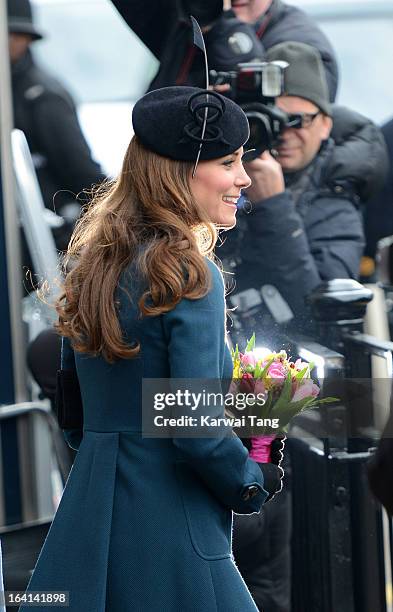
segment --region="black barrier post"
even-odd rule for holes
[[[301,567],[303,552],[294,537],[294,612],[322,611],[331,612],[386,612],[386,596],[383,531],[381,509],[372,497],[367,485],[366,463],[370,456],[368,449],[373,441],[366,439],[353,439],[349,436],[345,442],[348,448],[337,448],[331,436],[325,442],[324,453],[319,452],[312,444],[301,440],[293,440],[292,449],[294,496],[294,531],[302,526],[314,542],[314,549],[324,545],[327,549],[318,552],[319,572],[312,568],[308,568],[306,577]],[[343,389],[349,392],[342,398],[349,434],[362,431],[363,418],[372,419],[373,414],[372,395],[369,396],[369,404],[359,420],[354,403],[348,399],[353,390],[348,376],[370,379],[371,356],[377,350],[392,351],[393,346],[373,347],[373,343],[361,334],[363,330],[363,319],[367,305],[372,300],[372,292],[353,280],[334,280],[323,285],[309,298],[319,341],[345,356]],[[301,495],[297,496],[297,488],[304,479],[304,466],[310,473]],[[315,579],[308,592],[304,587],[306,580]],[[307,487],[313,482],[316,489],[315,494],[311,494]],[[296,587],[297,577],[303,586],[302,593]],[[302,562],[312,564],[310,553]],[[323,601],[318,601],[317,590],[323,595]],[[305,511],[310,524],[304,524]],[[314,533],[309,532],[311,524],[315,527]],[[327,587],[321,585],[322,581],[327,581]]]
[[[374,408],[371,387],[371,351],[362,350],[361,345],[357,343],[357,350],[353,348],[350,340],[360,336],[363,331],[363,321],[368,303],[373,299],[373,292],[352,279],[336,279],[323,284],[308,298],[311,308],[315,327],[318,338],[325,344],[344,355],[345,363],[344,374],[345,382],[340,390],[345,406],[345,418],[348,431],[346,445],[346,449],[351,452],[366,452],[372,444],[370,439],[365,436],[366,428],[372,429]],[[352,382],[348,379],[359,379]],[[333,387],[336,386],[333,380]]]
[[[323,283],[308,299],[311,308],[318,339],[323,344],[343,354],[344,350],[343,333],[363,332],[363,320],[368,303],[373,299],[372,291],[366,288],[356,281],[349,279],[336,279]]]

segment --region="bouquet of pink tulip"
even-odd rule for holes
[[[311,377],[312,363],[303,362],[299,359],[293,363],[284,351],[267,353],[262,357],[258,357],[258,353],[255,349],[255,332],[248,343],[244,353],[239,352],[238,347],[232,351],[233,365],[233,378],[231,386],[231,394],[235,396],[240,393],[245,394],[255,398],[255,402],[251,401],[248,405],[257,406],[258,418],[270,424],[265,426],[258,425],[258,435],[286,433],[291,419],[304,410],[313,408],[321,404],[334,402],[339,400],[331,397],[319,399],[320,388]],[[278,424],[273,428],[270,423],[274,420]]]

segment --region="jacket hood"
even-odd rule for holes
[[[382,186],[386,177],[389,163],[386,145],[380,128],[369,119],[358,113],[345,107],[333,106],[333,128],[331,136],[335,144],[328,163],[324,180],[331,185],[339,186],[353,190],[363,202],[369,200]]]

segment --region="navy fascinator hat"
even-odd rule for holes
[[[209,160],[231,154],[246,143],[249,137],[249,127],[248,120],[244,112],[236,103],[216,92],[193,87],[181,86],[172,86],[151,91],[138,100],[133,109],[132,119],[135,134],[146,148],[170,159],[188,161]]]

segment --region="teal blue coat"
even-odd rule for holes
[[[137,299],[130,300],[124,291],[118,291],[120,323],[127,338],[139,338],[142,349],[138,358],[108,364],[104,359],[73,352],[68,342],[63,342],[63,369],[76,368],[82,393],[84,418],[83,432],[74,430],[65,432],[69,445],[79,449],[59,506],[28,587],[29,591],[58,590],[70,592],[69,612],[251,612],[257,609],[234,563],[231,551],[232,511],[242,514],[258,513],[267,496],[261,471],[237,437],[161,439],[141,437],[141,378],[231,378],[232,370],[231,358],[225,343],[225,306],[222,276],[214,264],[208,261],[213,285],[206,296],[197,300],[183,299],[173,311],[157,317],[138,318]],[[124,274],[120,282],[135,297],[137,289],[131,277]],[[54,608],[40,607],[35,609],[52,612]],[[255,494],[252,498],[248,493],[249,487]],[[19,609],[28,612],[30,608],[23,606]]]

